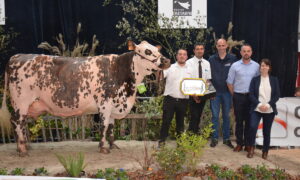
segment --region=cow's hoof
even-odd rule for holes
[[[110,149],[120,149],[116,144],[112,144],[111,146],[110,144]]]
[[[18,153],[20,157],[24,157],[29,156],[28,152],[20,152]]]
[[[104,147],[100,148],[100,153],[107,154],[111,153],[109,152],[111,151],[107,148],[102,148]]]

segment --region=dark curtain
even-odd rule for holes
[[[269,58],[272,63],[272,74],[279,78],[281,92],[281,96],[293,96],[295,87],[297,68],[298,32],[299,0],[289,0],[285,1],[279,0],[234,0],[234,5],[233,7],[234,11],[233,22],[235,26],[233,35],[235,39],[243,39],[253,47],[254,54],[252,58],[258,62],[263,58]]]
[[[53,45],[57,45],[54,38],[60,33],[64,34],[64,39],[67,45],[73,45],[75,40],[77,23],[82,22],[82,32],[79,38],[90,43],[94,34],[101,43],[97,50],[97,54],[110,53],[121,53],[126,51],[126,48],[120,49],[117,47],[126,40],[126,37],[118,37],[118,31],[115,27],[116,23],[122,18],[123,13],[120,7],[112,5],[102,7],[102,0],[6,0],[5,5],[7,18],[5,27],[13,27],[16,32],[20,33],[14,44],[15,50],[8,54],[0,56],[0,73],[1,75],[10,56],[16,53],[49,53],[36,47],[42,42],[46,41]],[[234,27],[233,35],[235,40],[243,40],[252,45],[254,53],[253,57],[257,62],[262,58],[270,58],[273,64],[273,74],[279,78],[282,92],[282,96],[289,96],[293,95],[295,84],[297,61],[297,42],[298,22],[299,0],[289,0],[285,1],[273,0],[207,0],[208,27],[213,27],[217,37],[227,33],[228,22],[233,21]],[[235,55],[239,56],[238,50]],[[206,54],[207,57],[212,54]]]
[[[104,7],[103,8],[101,0],[21,0],[5,0],[6,17],[7,17],[5,27],[11,27],[19,34],[15,41],[12,45],[15,49],[8,54],[0,57],[0,75],[4,72],[5,65],[11,55],[18,53],[42,53],[49,54],[49,52],[38,48],[37,47],[40,43],[46,41],[53,45],[58,45],[55,39],[59,33],[63,33],[65,45],[73,46],[76,38],[76,28],[78,23],[81,22],[82,26],[82,31],[79,36],[81,41],[91,43],[93,35],[95,34],[100,42],[100,44],[96,51],[97,54],[108,53],[120,53],[126,50],[117,48],[125,39],[118,36],[118,32],[115,26],[117,22],[121,18],[123,13],[119,7],[111,5]]]
[[[217,38],[219,38],[223,35],[225,35],[227,34],[228,26],[229,22],[232,21],[233,13],[233,0],[207,0],[207,19],[208,27],[212,27],[214,32],[215,32]]]

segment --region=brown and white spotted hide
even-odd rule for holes
[[[18,54],[12,57],[9,62],[6,71],[6,75],[8,79],[8,85],[11,97],[12,105],[15,111],[12,117],[12,121],[18,138],[18,150],[22,153],[26,153],[25,118],[30,117],[35,118],[44,113],[49,113],[55,116],[66,117],[87,114],[95,114],[99,113],[100,118],[103,119],[104,129],[103,137],[100,143],[101,152],[109,152],[103,147],[107,128],[110,120],[114,118],[119,119],[125,117],[130,111],[135,101],[137,89],[137,84],[141,83],[144,77],[159,69],[168,67],[171,61],[163,57],[155,47],[144,41],[141,44],[137,45],[135,51],[130,52],[120,55],[103,55],[92,57],[81,57],[75,58],[44,55],[26,54]]]

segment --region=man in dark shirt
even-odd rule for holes
[[[219,121],[220,105],[222,108],[222,112],[223,124],[222,128],[223,136],[223,143],[231,148],[234,148],[230,140],[230,120],[229,115],[232,101],[232,97],[228,89],[226,81],[230,67],[238,59],[233,55],[226,52],[228,46],[226,39],[219,39],[216,44],[217,53],[211,56],[208,61],[210,62],[212,79],[212,83],[216,90],[216,97],[210,101],[211,106],[212,116],[213,130],[214,130],[210,146],[214,147],[218,144],[219,132]]]

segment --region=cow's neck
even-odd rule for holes
[[[153,63],[144,59],[141,59],[141,56],[137,55],[136,54],[133,58],[133,70],[137,86],[140,82],[141,84],[145,76],[149,75],[153,73],[152,71],[153,67]]]

